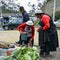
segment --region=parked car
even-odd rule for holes
[[[4,23],[6,21],[2,18],[4,17],[0,17],[0,26],[1,28]]]
[[[56,21],[53,23],[57,26],[55,27],[60,27],[60,19]]]
[[[9,19],[9,22],[3,25],[3,29],[8,30],[12,30],[18,27],[18,25],[22,24],[22,18],[11,17],[13,18]]]

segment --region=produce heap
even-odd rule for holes
[[[12,53],[11,55],[3,58],[2,60],[39,60],[39,50],[35,47],[21,47],[19,48],[13,52]]]

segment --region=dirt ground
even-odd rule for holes
[[[19,35],[20,35],[18,30],[8,30],[6,31],[0,31],[0,41],[10,43],[14,43],[19,40]],[[38,33],[39,32],[35,31],[34,44],[37,45],[38,45]],[[60,30],[58,30],[58,34],[59,42],[59,48],[60,46]]]
[[[18,30],[9,30],[5,31],[0,31],[0,43],[3,42],[10,43],[14,43],[19,40],[19,35],[20,35]],[[58,30],[58,34],[59,42],[59,47],[57,51],[55,52],[51,52],[52,56],[53,57],[40,57],[40,60],[60,60],[60,30]],[[38,35],[37,31],[35,31],[34,44],[34,45],[38,45]]]
[[[13,43],[14,43],[19,40],[19,36],[20,34],[18,30],[9,30],[5,31],[0,31],[0,41],[4,42]],[[34,43],[37,44],[38,44],[38,34],[35,30],[35,34]]]

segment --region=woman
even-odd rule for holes
[[[58,37],[56,27],[52,20],[52,18],[48,15],[44,13],[40,10],[36,10],[35,13],[36,17],[39,18],[39,25],[41,26],[38,27],[39,37],[39,43],[40,47],[41,51],[40,49],[40,54],[42,55],[46,54],[44,55],[49,55],[50,53],[50,51],[56,51],[56,49],[58,46]]]
[[[20,5],[19,10],[22,15],[23,20],[22,18],[23,22],[22,20],[23,23],[29,21],[29,15],[25,10],[23,6],[21,6]],[[20,41],[16,42],[16,43],[20,43],[18,42]]]
[[[23,6],[20,6],[19,10],[23,17],[23,23],[28,21],[29,19],[29,15],[25,10]]]
[[[27,41],[25,41],[25,44],[29,44],[27,43],[31,42],[31,46],[33,46],[34,40],[34,36],[35,30],[34,25],[32,21],[29,21],[25,22],[22,24],[18,26],[18,29],[21,35],[23,32],[26,33],[27,33]],[[22,43],[21,36],[20,34],[20,41],[19,42],[21,46]]]

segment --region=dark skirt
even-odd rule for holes
[[[59,47],[58,38],[57,32],[56,30],[53,34],[49,35],[50,41],[50,45],[53,45],[51,46],[50,47],[51,51],[56,51],[56,48]]]
[[[39,43],[40,49],[44,49],[45,53],[47,51],[56,51],[56,49],[58,46],[58,37],[57,32],[56,30],[53,34],[49,34],[48,31],[46,31],[40,30],[39,33]]]

